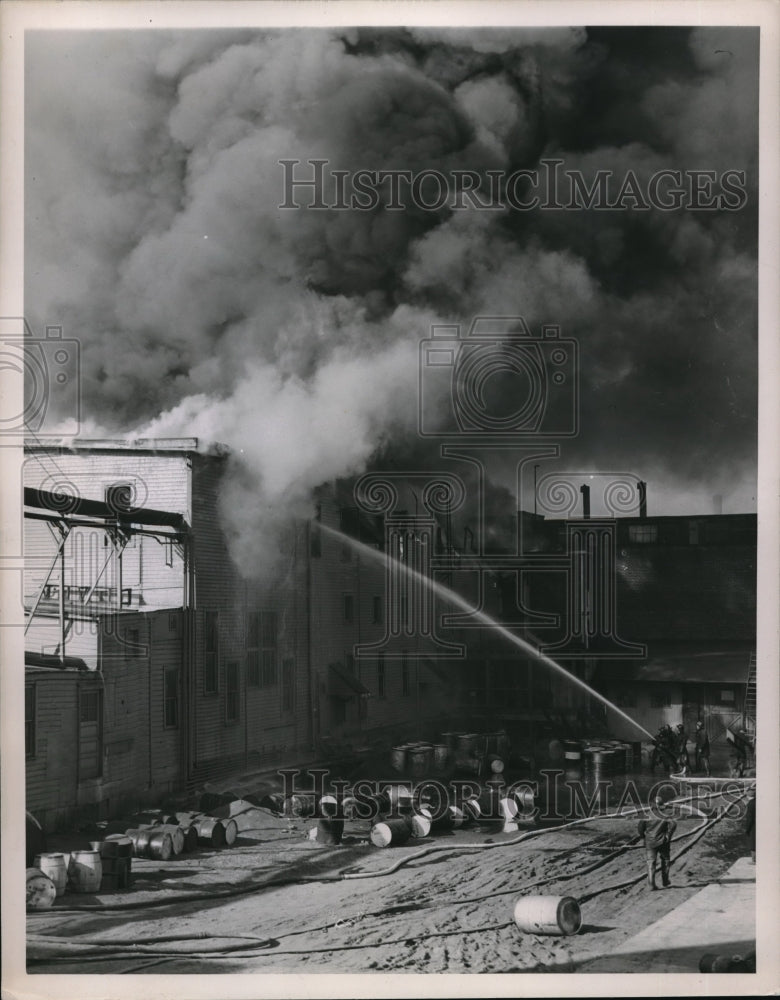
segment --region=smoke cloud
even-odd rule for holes
[[[522,314],[532,329],[553,322],[581,343],[581,434],[564,446],[560,467],[627,470],[650,480],[653,513],[698,512],[721,493],[727,510],[750,509],[754,500],[756,427],[757,29],[485,29],[478,31],[399,29],[32,33],[27,42],[26,115],[26,313],[35,330],[54,322],[82,342],[82,392],[90,426],[129,436],[193,435],[230,446],[232,474],[222,503],[236,558],[249,574],[272,558],[269,529],[291,512],[307,513],[312,488],[395,457],[396,465],[433,463],[437,456],[417,436],[418,344],[434,322],[468,324],[475,315]],[[659,170],[745,171],[746,204],[738,211],[513,211],[388,210],[386,191],[375,210],[283,210],[282,159],[326,159],[329,170],[488,171],[534,170],[551,156],[590,179],[600,170],[635,174],[642,185]],[[513,489],[513,470],[508,464],[495,490]]]

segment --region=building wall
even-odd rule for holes
[[[312,670],[315,682],[315,727],[320,740],[346,741],[355,744],[376,742],[385,734],[402,733],[430,737],[452,710],[457,685],[446,684],[425,664],[417,635],[396,641],[387,648],[383,657],[367,648],[362,654],[359,647],[379,646],[385,637],[388,616],[386,570],[381,557],[372,555],[381,541],[381,526],[365,526],[363,550],[319,527],[338,531],[351,521],[341,513],[346,509],[331,496],[320,500],[318,520],[313,526],[315,541],[311,558],[311,590]],[[349,671],[370,691],[366,698],[352,692],[347,699],[343,685],[337,685],[335,697],[329,665],[336,662]],[[350,529],[356,536],[362,532],[352,524]]]
[[[78,816],[78,802],[88,782],[80,782],[79,769],[79,691],[98,691],[101,685],[99,676],[90,672],[79,672],[32,668],[26,668],[25,684],[35,688],[35,728],[34,753],[26,759],[26,807],[39,821],[45,829],[54,829],[72,824]]]
[[[656,682],[635,682],[630,685],[607,685],[604,690],[605,695],[625,710],[628,715],[655,736],[659,727],[666,723],[673,727],[682,722],[690,734],[694,730],[697,717],[703,720],[712,743],[726,742],[726,726],[737,724],[741,716],[745,686],[737,683],[702,684],[690,685],[684,683]],[[616,738],[632,740],[645,740],[649,737],[639,731],[616,712],[608,709],[607,713],[609,728]],[[723,694],[731,695],[727,700]]]
[[[276,583],[264,577],[261,566],[256,580],[244,580],[233,565],[221,525],[218,488],[226,470],[226,459],[197,455],[192,465],[193,539],[192,559],[196,607],[193,658],[194,776],[232,767],[247,766],[262,760],[278,759],[310,748],[311,738],[308,717],[308,691],[305,526],[295,525],[281,541],[288,562],[286,579]],[[266,647],[275,664],[272,683],[255,685],[249,669],[248,638],[249,615],[258,612],[275,614],[274,641]],[[208,616],[217,615],[217,690],[208,690],[206,641]],[[282,670],[286,669],[294,689],[291,709],[282,695]],[[229,706],[232,700],[228,689],[231,679],[237,680],[238,709],[236,718],[230,718]]]
[[[69,495],[91,500],[104,501],[106,488],[120,482],[132,486],[135,505],[182,514],[187,521],[191,521],[190,458],[186,452],[147,453],[126,449],[111,451],[57,451],[32,448],[33,453],[24,463],[24,485],[50,492],[61,489]],[[122,607],[177,607],[182,605],[182,553],[176,546],[151,536],[134,536],[124,549],[120,563],[111,546],[106,532],[96,527],[73,527],[65,544],[65,590],[67,600],[79,601],[79,592],[91,587],[102,572],[89,606],[96,614],[119,605],[118,593],[122,590]],[[25,602],[28,607],[40,590],[57,547],[54,537],[43,521],[27,519],[25,523]],[[50,575],[45,607],[56,612],[60,579],[59,568]]]

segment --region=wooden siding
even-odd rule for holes
[[[26,759],[26,807],[47,830],[70,825],[77,818],[79,794],[79,691],[99,691],[101,687],[100,677],[90,672],[77,672],[27,668],[24,683],[35,686],[35,753]]]

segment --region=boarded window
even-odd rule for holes
[[[281,707],[283,712],[293,712],[295,707],[295,662],[293,658],[287,658],[282,661]]]
[[[35,685],[27,685],[25,688],[25,749],[26,757],[34,757],[36,750],[36,690]]]
[[[218,690],[218,611],[206,611],[204,615],[204,694],[215,694]]]
[[[226,684],[225,715],[227,723],[239,721],[240,716],[240,701],[239,678],[240,673],[238,661],[230,661],[226,667]]]
[[[379,698],[385,698],[385,662],[384,653],[379,653],[377,660],[377,694]]]
[[[176,728],[179,724],[179,673],[178,668],[170,668],[165,670],[164,677],[164,726],[167,728]]]

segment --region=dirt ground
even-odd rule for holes
[[[265,810],[248,806],[240,815],[241,832],[233,847],[183,854],[166,862],[133,859],[135,886],[130,892],[89,895],[64,894],[51,910],[27,914],[29,973],[138,973],[375,972],[462,973],[572,972],[589,959],[610,953],[616,945],[658,919],[721,874],[746,851],[740,818],[722,818],[696,840],[690,834],[702,826],[701,817],[680,818],[673,852],[689,847],[672,865],[672,887],[652,893],[646,885],[644,852],[635,841],[637,816],[594,819],[580,825],[521,828],[520,833],[503,833],[490,823],[411,841],[405,846],[382,849],[370,844],[368,821],[347,821],[341,846],[323,846],[307,838],[315,820],[281,818]],[[533,894],[574,897],[580,902],[583,925],[577,936],[546,936],[521,932],[512,919],[517,897]]]

